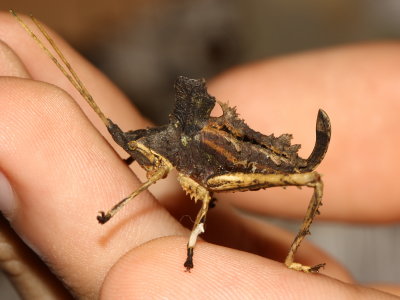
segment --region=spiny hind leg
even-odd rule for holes
[[[322,204],[323,184],[319,174],[313,171],[314,177],[308,182],[303,184],[314,189],[314,191],[301,226],[299,231],[296,236],[289,250],[289,252],[285,260],[285,265],[289,268],[300,271],[314,273],[319,271],[319,269],[325,266],[325,263],[320,264],[313,266],[306,266],[299,263],[294,262],[294,257],[297,250],[306,235],[310,234],[309,230],[313,220],[319,213],[319,208]]]
[[[240,173],[229,173],[212,177],[206,182],[211,191],[240,191],[253,190],[271,187],[286,186],[306,186],[314,188],[314,192],[301,227],[292,244],[285,261],[286,266],[292,269],[307,272],[316,272],[325,264],[321,264],[311,267],[302,265],[294,262],[294,256],[303,239],[309,232],[310,226],[315,216],[319,213],[318,209],[321,204],[323,189],[323,185],[320,176],[317,172],[309,172],[305,173],[283,174],[262,174]]]

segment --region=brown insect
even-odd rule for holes
[[[286,133],[276,138],[273,134],[268,136],[253,130],[238,116],[235,110],[226,104],[218,102],[224,113],[219,117],[211,117],[210,113],[216,103],[216,99],[207,93],[205,81],[183,77],[179,77],[175,83],[176,103],[167,125],[125,132],[104,115],[59,49],[39,22],[31,16],[33,21],[55,51],[65,66],[61,65],[57,59],[19,17],[12,10],[11,12],[21,24],[50,57],[99,116],[117,144],[121,146],[130,156],[126,161],[128,164],[135,161],[146,170],[148,180],[132,193],[106,212],[100,212],[96,219],[102,224],[108,222],[122,207],[151,185],[166,177],[174,167],[178,172],[178,180],[184,190],[196,201],[202,201],[202,206],[196,218],[187,246],[187,258],[184,265],[188,272],[193,266],[193,252],[198,236],[203,232],[207,214],[214,192],[232,192],[264,189],[269,187],[306,186],[313,188],[314,192],[301,227],[292,244],[285,261],[286,267],[305,272],[317,272],[325,264],[320,264],[310,267],[294,262],[294,255],[306,235],[315,216],[319,213],[318,209],[321,204],[323,187],[320,175],[314,170],[323,159],[329,145],[331,130],[329,118],[323,110],[319,110],[316,125],[316,141],[313,151],[306,160],[298,156],[299,145],[291,145],[291,135]]]

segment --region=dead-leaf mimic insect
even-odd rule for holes
[[[243,120],[239,119],[235,109],[218,102],[224,113],[219,117],[211,117],[210,113],[216,103],[216,99],[207,93],[205,81],[183,77],[178,78],[175,85],[176,95],[176,103],[167,125],[151,128],[125,132],[103,114],[62,53],[40,23],[31,15],[32,20],[47,40],[65,66],[65,68],[41,41],[15,13],[11,11],[20,23],[49,56],[99,116],[116,142],[130,155],[129,162],[136,161],[146,170],[148,179],[136,190],[109,210],[97,216],[98,221],[103,224],[110,220],[122,207],[151,185],[166,176],[174,167],[178,172],[178,180],[183,189],[196,201],[202,201],[202,205],[194,224],[187,246],[187,258],[183,266],[189,271],[193,266],[193,252],[198,236],[203,232],[207,213],[214,192],[228,192],[264,189],[269,187],[306,186],[313,188],[314,192],[301,227],[292,244],[285,261],[286,267],[305,272],[317,272],[324,264],[309,267],[294,262],[294,255],[306,235],[315,216],[319,213],[318,209],[321,204],[323,187],[320,175],[314,170],[323,159],[329,145],[331,130],[329,118],[323,110],[319,110],[316,125],[316,141],[313,151],[306,160],[298,156],[299,145],[291,145],[291,135],[286,133],[276,138],[273,134],[267,136],[248,127]]]

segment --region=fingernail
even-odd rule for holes
[[[4,174],[0,172],[0,210],[4,216],[9,220],[12,216],[14,212],[16,204],[15,198],[15,194],[10,183]]]

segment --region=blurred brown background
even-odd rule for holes
[[[400,5],[398,0],[358,0],[348,1],[344,0],[306,1],[284,0],[277,1],[265,0],[147,0],[80,1],[76,0],[60,1],[40,0],[36,1],[18,0],[1,0],[0,9],[7,9],[11,7],[21,13],[31,13],[55,30],[107,74],[125,91],[144,113],[158,123],[165,121],[169,110],[173,102],[172,85],[177,75],[185,75],[193,77],[210,77],[234,65],[274,55],[307,49],[363,40],[393,38],[400,37]]]
[[[278,1],[266,0],[126,0],[100,1],[1,0],[0,9],[7,10],[11,8],[21,13],[31,13],[55,30],[116,82],[145,113],[157,123],[164,122],[173,103],[172,84],[178,74],[194,77],[211,77],[232,66],[274,55],[345,43],[378,39],[398,39],[400,35],[400,1],[396,0],[335,0],[316,1],[282,0]],[[400,268],[394,268],[392,264],[400,264],[398,250],[400,243],[400,226],[372,227],[325,224],[315,224],[311,238],[318,244],[351,268],[356,278],[364,282],[377,281],[399,282]],[[0,299],[19,299],[5,280],[0,277]],[[284,226],[291,227],[291,223],[284,222]]]

